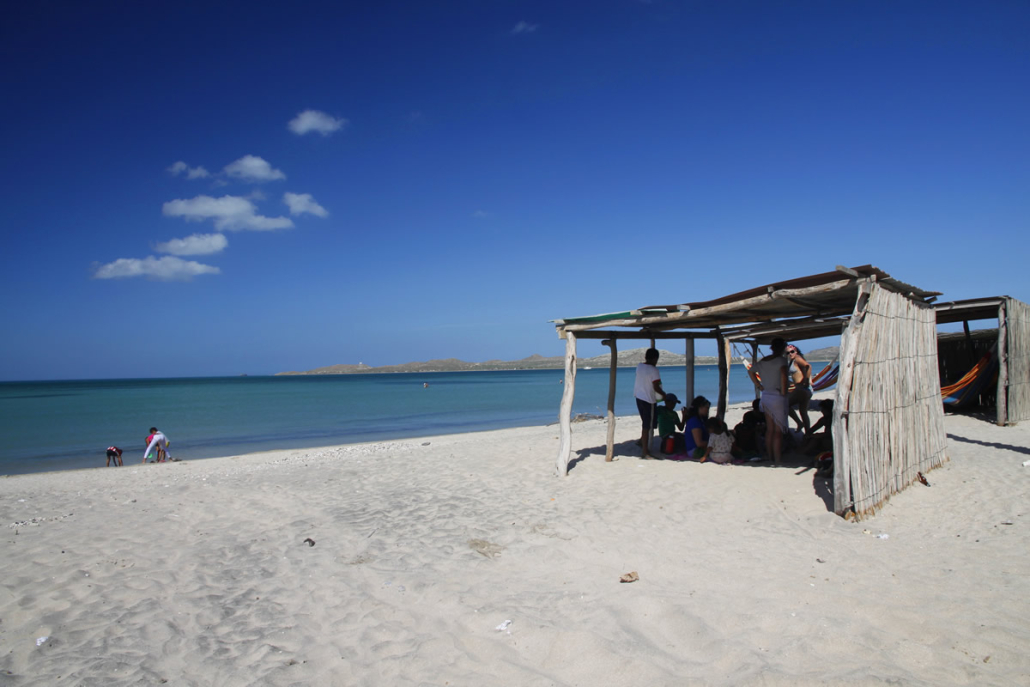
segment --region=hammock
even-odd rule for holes
[[[825,368],[812,378],[811,384],[813,391],[820,391],[836,384],[839,374],[839,363],[836,359],[828,364]]]
[[[953,407],[962,407],[977,398],[987,384],[996,381],[998,370],[998,362],[995,346],[986,354],[961,378],[952,384],[942,386],[941,391],[943,403]]]

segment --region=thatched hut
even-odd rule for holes
[[[895,280],[880,269],[867,265],[774,283],[711,301],[649,307],[603,315],[555,320],[557,332],[566,342],[565,383],[560,413],[561,438],[557,464],[558,475],[566,476],[571,452],[571,412],[575,389],[577,339],[599,339],[612,350],[608,411],[607,458],[612,456],[615,421],[614,409],[617,342],[621,339],[663,340],[684,339],[687,362],[687,396],[693,396],[694,339],[709,338],[717,340],[720,380],[718,415],[724,416],[727,401],[731,343],[740,339],[756,346],[777,336],[797,340],[841,334],[841,365],[833,421],[835,474],[833,507],[838,514],[862,518],[871,513],[890,497],[945,460],[946,443],[936,357],[936,319],[932,301],[939,295]]]
[[[1004,425],[1030,419],[1030,305],[1008,296],[998,296],[935,304],[937,324],[963,323],[964,332],[938,336],[938,350],[939,372],[942,386],[962,387],[962,405],[995,406],[997,424]],[[997,320],[997,327],[972,332],[968,323],[980,320]]]

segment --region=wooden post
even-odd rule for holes
[[[751,342],[751,347],[752,353],[751,360],[752,368],[756,365],[758,358],[759,349],[757,340]],[[757,386],[754,386],[755,399],[760,399],[761,395],[761,392]]]
[[[656,348],[656,340],[653,336],[650,340],[650,348]]]
[[[850,481],[851,475],[850,453],[848,447],[848,411],[858,344],[857,337],[863,321],[872,286],[870,280],[861,280],[859,286],[855,308],[842,337],[838,378],[832,421],[832,431],[834,447],[834,511],[842,517],[854,504]]]
[[[717,338],[718,352],[719,384],[717,414],[718,419],[722,420],[725,415],[728,399],[728,386],[730,367],[729,363],[730,357],[730,341],[723,336],[722,332],[718,332]]]
[[[999,306],[998,315],[999,323],[998,330],[997,351],[999,364],[996,396],[997,416],[997,424],[1001,426],[1008,424],[1008,389],[1009,385],[1008,372],[1008,343],[1007,338],[1008,328],[1007,307],[1004,300]]]
[[[607,407],[607,420],[608,424],[607,431],[605,462],[611,462],[613,458],[614,437],[616,424],[616,418],[614,410],[615,404],[618,355],[617,348],[617,339],[602,340],[602,345],[610,347],[611,353],[608,402]]]
[[[564,386],[560,410],[560,443],[557,461],[557,472],[559,476],[566,476],[568,471],[568,465],[571,455],[571,415],[575,389],[576,363],[576,338],[574,333],[566,332],[566,345]]]
[[[685,393],[684,406],[689,406],[695,395],[695,342],[693,337],[689,337],[685,339],[685,372],[686,378]]]

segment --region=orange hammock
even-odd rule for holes
[[[984,355],[964,376],[955,382],[941,388],[942,399],[947,405],[962,405],[979,394],[983,387],[996,376],[997,366],[996,349],[992,348],[989,352]]]

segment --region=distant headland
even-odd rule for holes
[[[536,354],[523,359],[511,361],[495,360],[472,362],[451,358],[373,367],[363,363],[333,365],[305,371],[280,372],[276,375],[315,375],[407,373],[557,369],[564,369],[564,356],[547,357]],[[632,367],[642,362],[646,348],[642,347],[618,352],[618,367]],[[577,369],[596,368],[609,368],[611,356],[604,354],[594,357],[577,359]],[[659,367],[685,365],[685,355],[660,349]],[[829,361],[837,356],[837,347],[815,349],[806,354],[806,359],[812,361]],[[699,365],[717,364],[718,360],[715,356],[695,356],[695,363]],[[741,363],[742,359],[734,356],[732,363]]]

